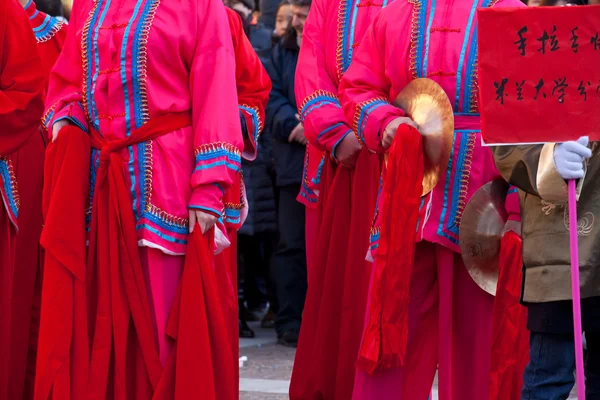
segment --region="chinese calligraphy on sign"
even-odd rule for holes
[[[600,140],[600,23],[600,6],[595,6],[581,7],[568,7],[479,10],[479,79],[478,83],[481,105],[483,136],[486,145],[503,144],[558,142],[575,139],[588,134],[592,140]]]

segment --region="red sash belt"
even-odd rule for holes
[[[46,249],[46,266],[42,297],[42,307],[35,396],[35,400],[56,399],[106,399],[108,394],[116,399],[137,398],[150,398],[161,377],[162,370],[155,343],[149,304],[139,255],[135,223],[123,160],[117,153],[124,148],[154,139],[192,124],[188,113],[159,116],[132,133],[127,139],[107,142],[98,132],[92,131],[89,138],[78,128],[70,126],[61,131],[57,140],[48,149],[45,169],[43,207],[46,220],[41,242]],[[85,207],[89,190],[89,170],[90,145],[100,150],[100,162],[94,192],[90,240],[86,263],[85,228]]]
[[[454,127],[455,131],[460,130],[472,130],[481,131],[481,119],[478,115],[474,115],[454,114]]]
[[[97,288],[97,294],[89,294],[88,304],[95,312],[91,322],[94,333],[91,348],[90,376],[88,390],[92,398],[104,399],[111,385],[107,385],[110,368],[114,368],[114,378],[115,398],[130,398],[131,391],[126,388],[132,383],[126,367],[132,354],[141,354],[152,388],[156,387],[162,373],[162,369],[155,343],[149,302],[139,255],[138,242],[130,192],[127,184],[124,160],[118,155],[119,151],[133,145],[152,140],[181,128],[191,125],[191,116],[187,113],[155,118],[123,140],[107,141],[96,131],[91,132],[91,142],[93,147],[100,150],[100,164],[97,172],[93,203],[87,274],[88,286]],[[133,332],[129,329],[134,329],[137,336],[136,348],[131,349],[130,336]]]

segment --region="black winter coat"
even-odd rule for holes
[[[290,31],[274,48],[266,68],[272,82],[272,89],[266,111],[266,127],[273,136],[273,153],[276,175],[276,183],[277,187],[294,186],[299,186],[302,180],[304,156],[306,147],[296,142],[289,143],[288,138],[292,131],[300,122],[297,117],[297,107],[294,90],[294,78],[298,58],[299,48],[295,31]]]
[[[254,235],[258,233],[272,232],[276,232],[277,226],[276,206],[274,185],[275,175],[273,165],[270,134],[268,130],[264,130],[258,140],[258,153],[257,158],[253,161],[249,161],[243,160],[242,166],[247,198],[249,209],[249,213],[245,222],[239,231],[240,235]]]

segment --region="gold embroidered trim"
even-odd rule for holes
[[[476,54],[473,60],[471,82],[469,82],[470,88],[470,99],[464,99],[464,101],[469,101],[469,113],[477,114],[479,109],[479,105],[478,101],[479,97],[478,94],[479,90],[478,81],[478,53],[477,55],[478,47],[478,42],[476,47],[475,45],[475,49],[471,49],[471,51],[475,51]]]
[[[302,119],[303,119],[303,110],[309,102],[316,99],[320,97],[331,97],[337,101],[339,102],[338,96],[331,92],[319,89],[307,96],[305,98],[302,102],[298,108],[298,112]]]
[[[41,37],[36,37],[37,44],[46,42],[50,40],[65,26],[64,22],[60,21],[59,20],[56,24],[48,33]]]
[[[382,102],[389,103],[386,98],[380,97],[375,97],[377,98],[370,99],[362,102],[356,105],[355,112],[353,120],[353,131],[356,137],[360,144],[364,147],[365,145],[364,141],[361,137],[359,133],[359,126],[358,126],[360,118],[361,113],[363,109],[376,102]]]
[[[88,53],[87,40],[89,36],[90,32],[91,22],[96,9],[99,5],[99,0],[94,0],[94,5],[90,11],[82,32],[81,46],[82,68],[83,73],[82,86],[82,104],[87,115],[90,116],[92,115],[89,109],[88,98],[87,94],[89,89],[91,89],[87,87],[87,81],[86,77],[91,73],[87,55]]]
[[[152,188],[153,166],[153,150],[152,152],[153,141],[151,140],[146,142],[144,152],[144,194],[146,201],[147,205],[151,204]],[[146,207],[146,211],[148,211],[148,207]]]
[[[239,149],[233,145],[229,143],[223,142],[214,142],[212,143],[204,144],[195,149],[195,156],[206,154],[217,151],[223,149],[229,152],[241,157],[241,153]]]
[[[240,183],[240,198],[239,203],[225,202],[224,205],[224,209],[229,209],[240,210],[244,208],[245,206],[244,195],[245,189],[245,185],[243,177],[243,173],[240,169],[239,175]]]
[[[343,74],[343,47],[344,37],[345,31],[344,24],[348,10],[348,0],[341,0],[340,2],[338,14],[338,27],[337,31],[338,35],[338,43],[336,53],[338,72],[338,78],[341,79]]]
[[[411,23],[410,44],[410,63],[409,70],[413,79],[417,79],[416,61],[417,55],[417,44],[419,33],[419,21],[421,9],[421,4],[419,0],[408,0],[409,3],[413,4],[413,10]]]
[[[42,125],[48,130],[49,128],[47,124],[50,122],[49,119],[51,114],[54,113],[55,110],[60,100],[59,100],[53,104],[49,109],[47,109],[41,120],[42,121]]]
[[[145,212],[149,213],[159,218],[164,223],[170,226],[174,226],[180,228],[185,228],[189,226],[189,222],[188,219],[174,216],[170,214],[158,207],[152,204],[152,198],[153,160],[153,150],[152,152],[153,141],[148,141],[145,146],[144,155],[145,155],[144,174],[145,178],[144,185],[144,194],[146,201]]]
[[[263,122],[260,115],[258,107],[245,104],[240,104],[240,106],[245,108],[250,109],[256,114],[256,117],[258,122],[258,126],[256,127],[255,127],[257,131],[256,140],[259,137],[264,127]],[[243,111],[247,112],[246,110]]]
[[[139,88],[141,100],[140,109],[142,124],[146,123],[150,118],[147,87],[147,57],[148,53],[147,49],[149,33],[158,7],[161,2],[158,0],[149,0],[154,2],[153,3],[145,21],[143,21],[143,28],[139,40],[140,45],[139,50],[138,70],[139,82]]]
[[[13,200],[17,210],[17,213],[20,208],[20,198],[18,190],[18,185],[11,158],[5,156],[0,158],[2,160],[6,163],[9,176],[10,184],[10,188]]]
[[[224,208],[227,209],[240,210],[244,208],[244,206],[243,202],[239,203],[235,203],[228,202],[224,203]]]
[[[147,203],[145,211],[158,217],[164,223],[170,226],[174,226],[180,228],[185,228],[189,226],[189,220],[186,218],[176,217],[170,214],[156,206],[149,203]]]

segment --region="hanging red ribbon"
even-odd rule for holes
[[[406,351],[408,332],[408,307],[410,295],[410,283],[414,261],[416,233],[424,170],[423,143],[420,133],[409,125],[401,125],[396,132],[396,137],[390,150],[382,189],[381,230],[379,245],[375,261],[375,269],[370,296],[370,312],[358,360],[358,366],[371,374],[377,369],[398,367],[402,365]]]

